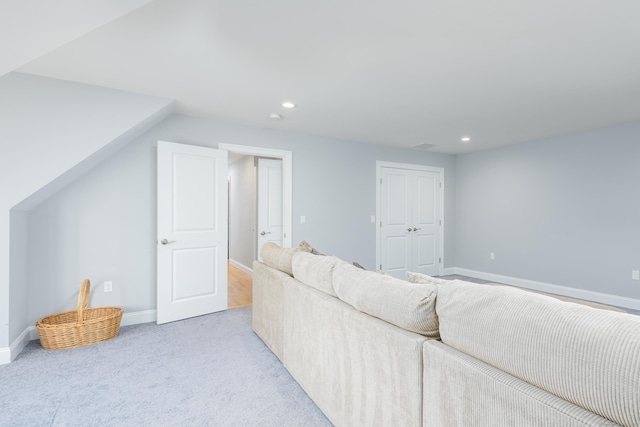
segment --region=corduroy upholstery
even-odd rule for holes
[[[253,261],[252,311],[252,327],[255,332],[278,358],[282,359],[283,353],[284,323],[284,283],[285,279],[290,278],[287,274],[274,268],[272,268],[261,262]]]
[[[292,263],[293,254],[300,252],[310,252],[311,250],[309,246],[303,240],[302,244],[294,248],[284,248],[272,242],[268,242],[263,245],[260,251],[260,255],[264,263],[271,267],[286,273],[291,276],[293,276]]]
[[[439,287],[436,308],[439,317],[442,342],[482,361],[576,405],[624,426],[640,427],[640,317],[624,313],[601,310],[511,288],[479,286],[460,281]]]
[[[415,332],[431,338],[438,338],[438,319],[435,312],[436,286],[427,284],[414,284],[386,275],[370,271],[366,271],[345,263],[341,263],[335,266],[333,284],[339,298],[359,310],[363,312],[386,321],[407,330]]]
[[[361,426],[392,425],[434,427],[465,426],[549,426],[640,426],[640,317],[582,306],[509,287],[484,286],[452,280],[442,285],[414,284],[373,272],[364,271],[337,259],[303,253],[291,256],[295,278],[263,263],[254,263],[254,329],[334,424],[338,426]],[[429,331],[441,334],[442,342],[412,332],[425,326]]]
[[[301,251],[294,254],[292,258],[292,264],[293,276],[302,283],[315,288],[327,294],[337,297],[333,284],[333,272],[336,264],[345,262],[334,256],[315,255],[308,252]]]
[[[302,285],[293,279],[284,281],[285,294],[284,339],[284,365],[335,426],[420,426],[422,413],[422,345],[426,338],[360,312],[338,299],[311,287]]]
[[[618,426],[615,423],[532,385],[496,368],[446,345],[439,341],[431,340],[424,343],[424,378],[423,427],[588,427]]]

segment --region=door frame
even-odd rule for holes
[[[444,251],[444,228],[445,224],[444,215],[444,192],[445,188],[444,173],[444,168],[440,167],[381,161],[376,161],[376,228],[376,267],[380,266],[381,262],[381,235],[380,230],[381,226],[380,222],[381,214],[381,168],[390,168],[412,170],[425,171],[438,173],[441,184],[440,199],[440,212],[439,212],[441,224],[440,229],[441,234],[439,248],[440,256],[442,260],[439,264],[439,276],[443,275],[445,258]]]
[[[282,170],[283,190],[282,194],[283,204],[283,247],[291,247],[292,243],[292,152],[290,151],[251,146],[239,145],[235,144],[219,143],[217,148],[235,153],[260,157],[268,157],[282,160]]]

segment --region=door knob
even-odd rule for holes
[[[412,231],[412,228],[407,228],[407,231],[410,232]]]
[[[269,232],[263,231],[259,234],[263,236],[267,234],[271,234],[271,232]]]
[[[415,228],[414,226],[413,231],[418,231],[422,229],[420,228]]]
[[[159,242],[163,245],[165,245],[176,242],[174,241],[170,241],[166,239],[163,239]]]

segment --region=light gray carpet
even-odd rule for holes
[[[151,323],[120,328],[120,335],[113,340],[81,348],[57,351],[45,351],[34,340],[11,364],[0,366],[0,426],[328,426],[332,425],[285,369],[281,363],[251,330],[251,306],[159,326]]]

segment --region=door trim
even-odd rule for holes
[[[292,152],[290,151],[251,146],[239,145],[233,144],[219,143],[217,148],[235,153],[263,157],[268,157],[282,159],[283,183],[283,238],[283,247],[292,247]]]
[[[424,171],[438,173],[442,187],[440,193],[440,210],[439,215],[442,222],[440,228],[441,235],[439,247],[440,256],[442,261],[439,265],[439,275],[443,275],[445,259],[444,250],[444,232],[445,228],[444,211],[444,192],[445,188],[444,173],[444,168],[438,167],[411,164],[382,161],[376,161],[376,222],[375,226],[376,232],[376,270],[381,262],[381,236],[380,229],[381,207],[381,200],[380,196],[381,190],[381,168],[389,168]]]

